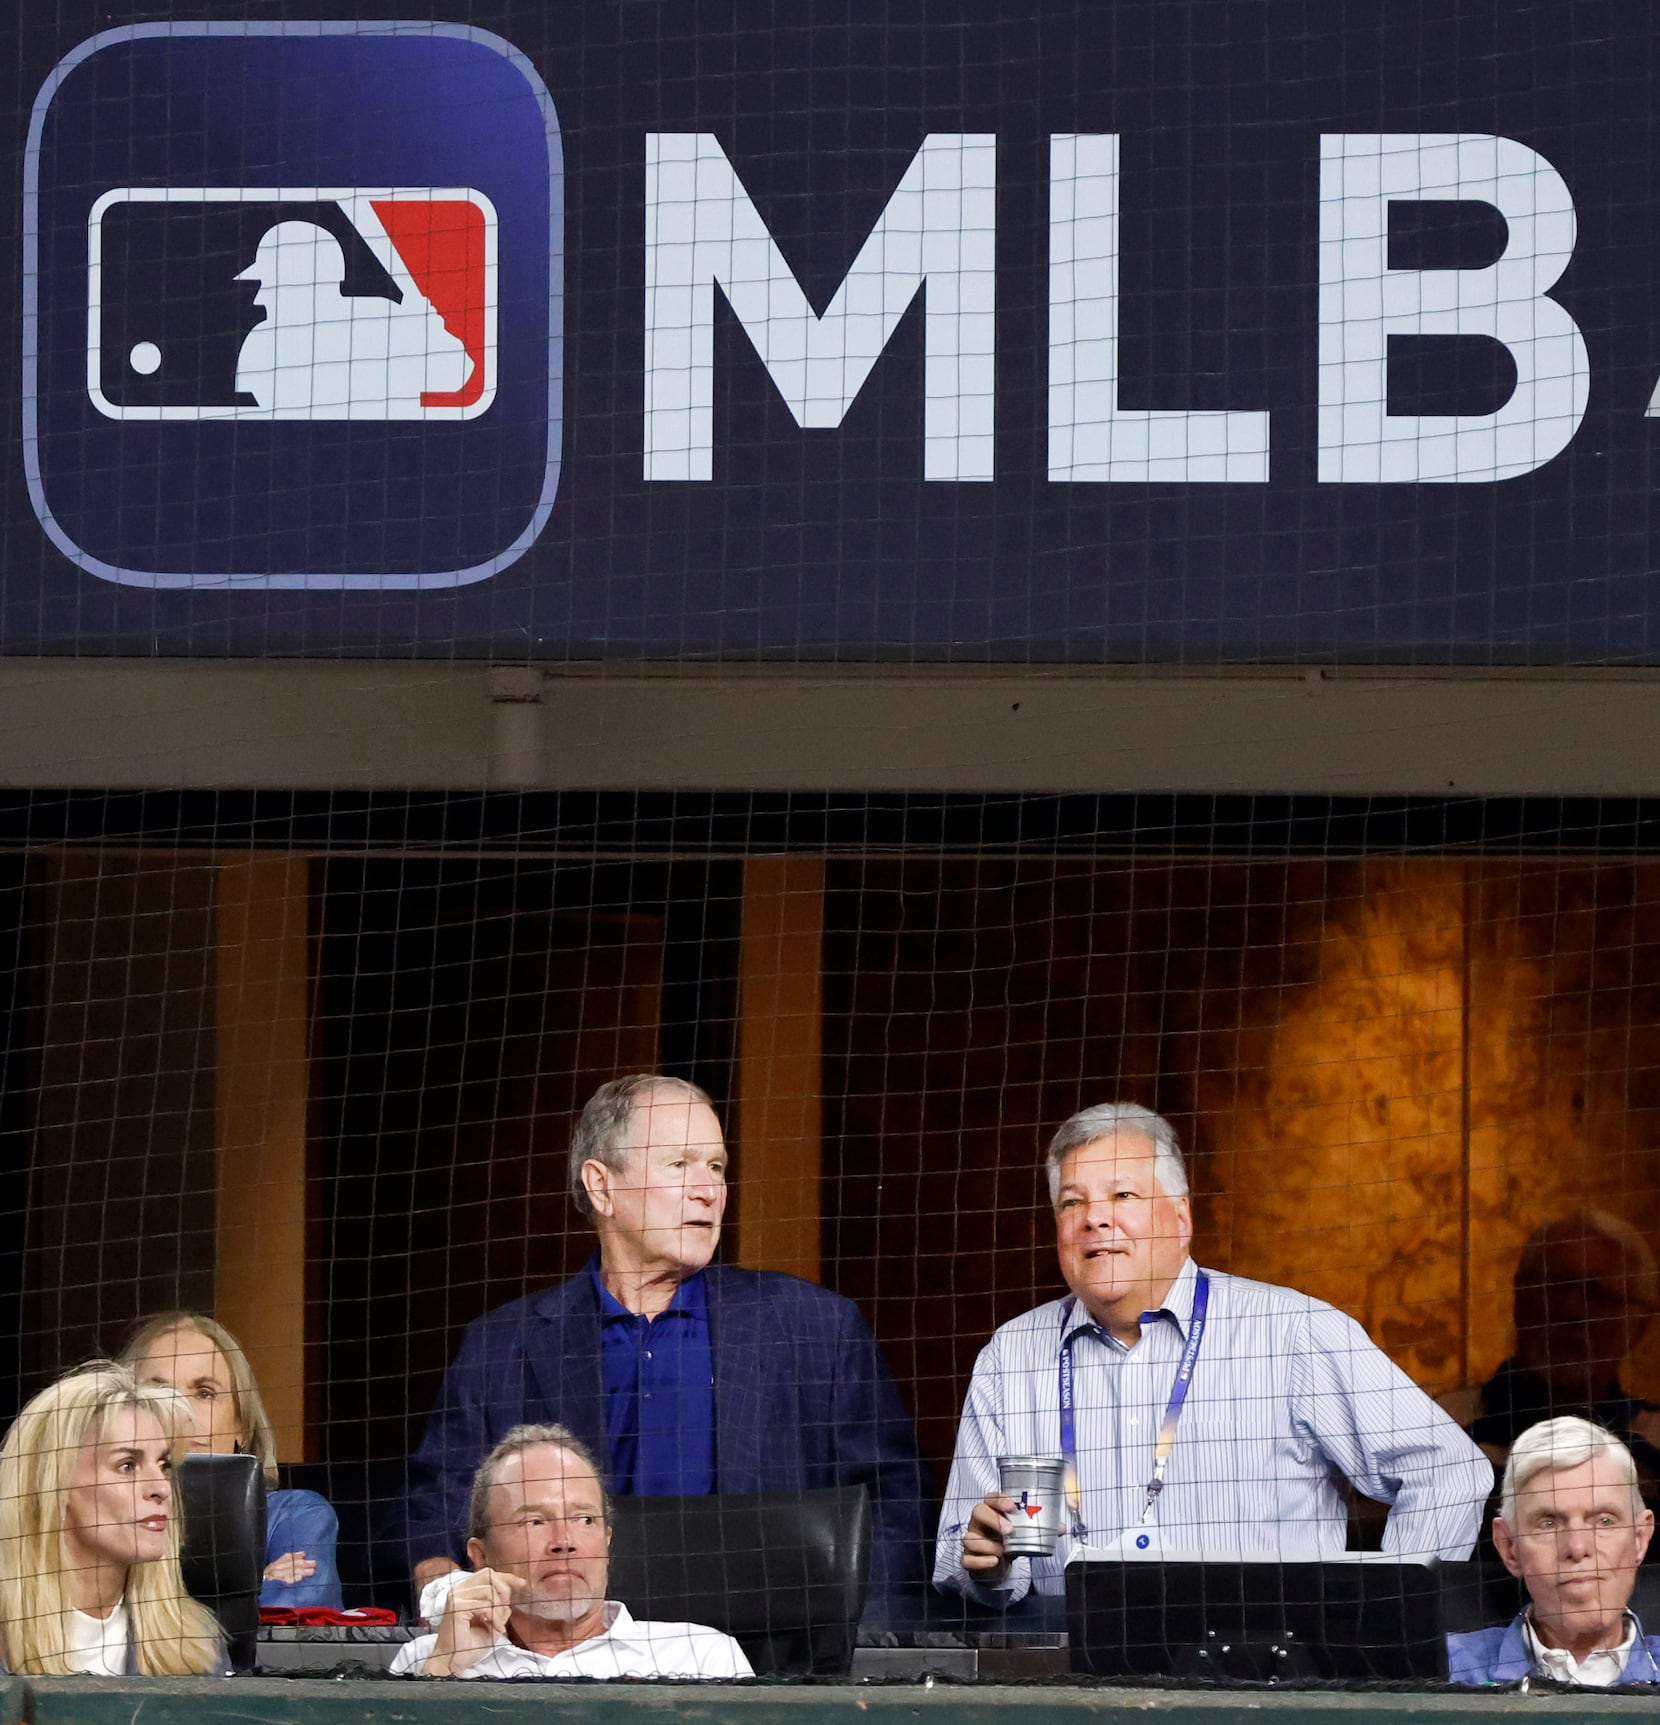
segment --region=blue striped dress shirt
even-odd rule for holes
[[[1211,1293],[1206,1329],[1155,1517],[1156,1541],[1164,1550],[1285,1560],[1317,1558],[1343,1552],[1346,1541],[1345,1477],[1367,1496],[1392,1505],[1383,1543],[1389,1553],[1469,1557],[1494,1474],[1482,1451],[1374,1344],[1357,1322],[1324,1302],[1285,1288],[1210,1271]],[[1015,1559],[1005,1586],[993,1592],[971,1579],[961,1565],[962,1537],[974,1504],[997,1489],[999,1455],[1061,1455],[1058,1371],[1064,1302],[1054,1300],[999,1328],[977,1359],[958,1435],[936,1554],[934,1582],[993,1604],[1064,1590],[1063,1565],[1078,1543],[1064,1533],[1052,1558]],[[1088,1546],[1104,1547],[1140,1529],[1158,1434],[1191,1318],[1197,1270],[1188,1258],[1159,1311],[1142,1315],[1141,1340],[1129,1348],[1092,1324],[1080,1304],[1072,1307],[1078,1463]]]

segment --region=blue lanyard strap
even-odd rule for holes
[[[1208,1310],[1209,1280],[1206,1272],[1198,1269],[1186,1341],[1156,1443],[1153,1474],[1148,1483],[1142,1525],[1152,1522],[1191,1380],[1200,1353]],[[1076,1332],[1067,1333],[1076,1301],[1068,1298],[1061,1311],[1062,1341],[1059,1358],[1059,1392],[1061,1439],[1066,1499],[1071,1517],[1071,1537],[1087,1541],[1088,1531],[1082,1515],[1081,1485],[1077,1460],[1074,1365],[1071,1351]]]

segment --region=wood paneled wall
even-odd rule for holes
[[[1510,1281],[1521,1242],[1542,1219],[1583,1202],[1602,1202],[1654,1235],[1660,1208],[1660,864],[1391,857],[1331,861],[871,860],[830,865],[826,909],[826,1279],[866,1304],[903,1380],[911,1380],[928,1452],[948,1456],[967,1373],[992,1328],[1060,1288],[1038,1165],[1047,1135],[1078,1105],[1115,1098],[1140,1100],[1173,1117],[1190,1147],[1199,1256],[1218,1267],[1297,1286],[1346,1308],[1432,1393],[1485,1380],[1510,1346]],[[1660,1336],[1628,1363],[1627,1381],[1640,1392],[1660,1387]]]
[[[603,886],[520,870],[339,863],[326,871],[311,1089],[317,1111],[321,1410],[353,1454],[396,1454],[408,1440],[462,1324],[479,1310],[580,1265],[592,1241],[563,1200],[565,1139],[573,1113],[601,1078],[687,1054],[730,1008],[704,972],[716,938],[684,906],[727,907],[732,982],[746,965],[750,1018],[770,999],[791,1027],[789,1067],[752,1038],[742,1049],[734,1240],[749,1258],[774,1248],[759,1204],[743,1212],[746,1147],[791,1188],[791,1218],[810,1217],[813,1184],[790,1159],[822,1094],[822,1279],[861,1301],[914,1400],[930,1455],[948,1456],[972,1359],[995,1326],[1059,1289],[1038,1160],[1053,1127],[1078,1105],[1117,1096],[1145,1101],[1173,1117],[1190,1146],[1200,1254],[1210,1264],[1299,1286],[1347,1308],[1432,1392],[1482,1382],[1510,1347],[1510,1281],[1521,1241],[1544,1218],[1590,1200],[1660,1234],[1660,861],[1409,857],[1315,860],[869,857],[756,869],[739,941],[735,880],[695,892],[621,864]],[[210,863],[107,855],[51,861],[26,938],[40,974],[24,1336],[34,1374],[113,1341],[146,1305],[209,1302],[213,1275],[214,880]],[[1627,1365],[1629,1387],[1660,1398],[1660,1332]],[[288,906],[282,949],[298,950],[298,876],[287,871],[263,894]],[[818,987],[822,960],[822,1073],[800,1006]],[[263,1107],[264,1043],[252,1043],[245,1101]]]

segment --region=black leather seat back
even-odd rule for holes
[[[336,1560],[344,1608],[378,1607],[405,1610],[409,1602],[410,1576],[406,1553],[396,1533],[407,1486],[407,1462],[401,1457],[394,1461],[356,1461],[278,1465],[282,1487],[313,1490],[330,1503],[338,1519]]]
[[[845,1674],[850,1666],[868,1580],[871,1528],[868,1492],[862,1486],[746,1496],[618,1498],[608,1594],[622,1601],[637,1618],[704,1623],[738,1639],[758,1674]]]
[[[240,1673],[252,1672],[255,1662],[261,1588],[266,1554],[266,1487],[259,1458],[251,1455],[191,1455],[180,1464],[174,1480],[183,1523],[182,1572],[186,1590],[215,1614],[224,1630],[232,1669]]]
[[[1476,1560],[1463,1561],[1443,1561],[1440,1566],[1444,1628],[1449,1633],[1460,1633],[1508,1623],[1527,1600],[1521,1584],[1500,1565]]]
[[[1462,1562],[1444,1561],[1440,1566],[1444,1625],[1449,1634],[1507,1625],[1529,1600],[1524,1585],[1498,1562],[1475,1560]],[[1646,1565],[1638,1569],[1630,1606],[1644,1625],[1645,1633],[1653,1633],[1653,1625],[1660,1622],[1660,1576]]]

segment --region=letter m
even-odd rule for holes
[[[993,469],[995,222],[995,135],[928,134],[822,316],[816,314],[716,138],[707,133],[662,133],[647,136],[645,198],[644,476],[647,480],[708,481],[712,476],[714,287],[719,286],[799,426],[832,429],[841,423],[909,305],[925,285],[925,479],[990,480]]]

